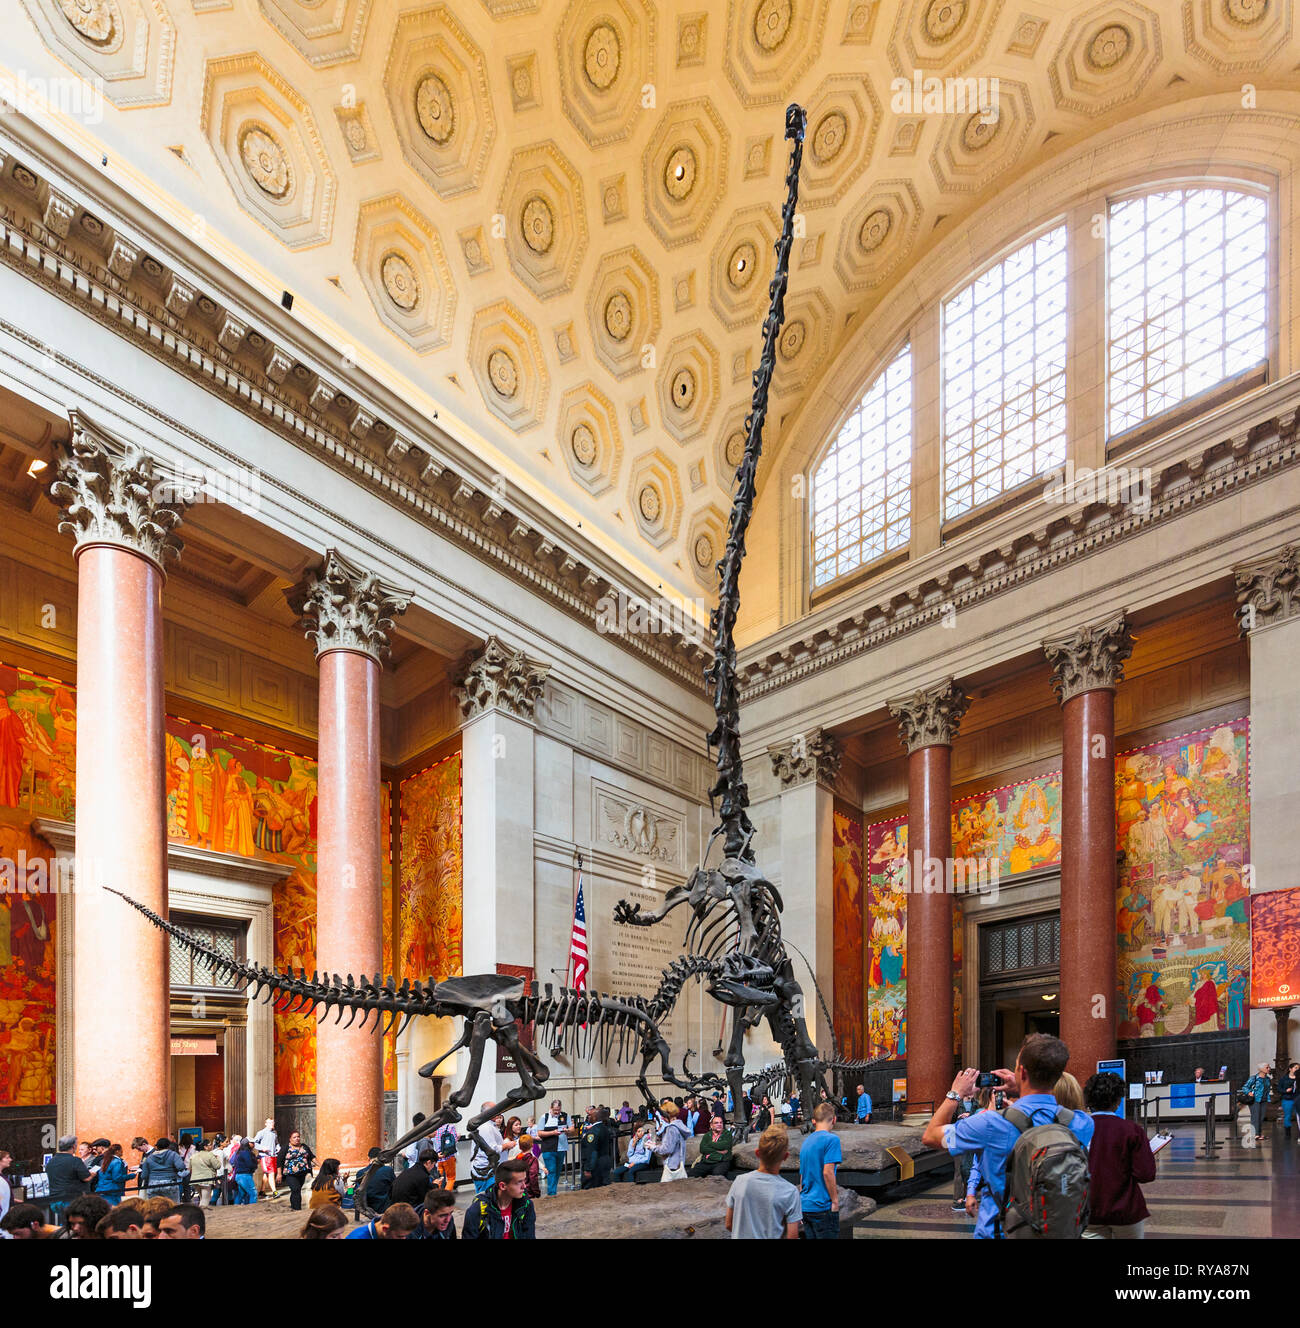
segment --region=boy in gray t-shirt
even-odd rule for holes
[[[727,1196],[726,1226],[733,1239],[796,1239],[802,1214],[800,1190],[779,1175],[780,1167],[788,1152],[788,1136],[784,1126],[775,1123],[764,1131],[757,1147],[759,1171],[742,1174],[732,1185]]]

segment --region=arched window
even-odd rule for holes
[[[1026,243],[948,300],[943,307],[942,354],[943,430],[943,518],[948,521],[1063,463],[1066,450],[1067,232],[1062,224]]]
[[[1266,200],[1258,194],[1221,188],[1180,188],[1114,201],[1109,208],[1107,263],[1109,318],[1108,341],[1108,430],[1113,437],[1236,375],[1267,361],[1268,224]]]
[[[910,539],[912,430],[912,361],[910,344],[905,344],[871,385],[815,471],[812,486],[812,583],[815,589],[908,543]]]

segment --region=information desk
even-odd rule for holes
[[[1199,1083],[1144,1085],[1144,1096],[1148,1121],[1154,1121],[1157,1111],[1161,1120],[1204,1119],[1206,1099],[1213,1095],[1215,1099],[1214,1113],[1217,1118],[1230,1118],[1234,1113],[1235,1093],[1227,1081],[1204,1081]],[[1157,1108],[1156,1099],[1161,1099]]]

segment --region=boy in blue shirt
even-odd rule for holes
[[[835,1108],[830,1102],[822,1102],[813,1111],[814,1131],[802,1141],[799,1155],[804,1239],[835,1239],[839,1237],[839,1202],[835,1168],[843,1159],[841,1142],[835,1132]]]
[[[978,1071],[970,1067],[960,1073],[924,1131],[923,1143],[930,1147],[947,1149],[955,1157],[965,1153],[977,1153],[982,1189],[975,1235],[976,1239],[997,1239],[1001,1233],[997,1228],[1006,1181],[1006,1168],[1020,1132],[999,1112],[987,1111],[953,1121],[963,1100],[974,1095]],[[1014,1072],[1003,1069],[994,1072],[1006,1086],[1020,1090],[1016,1107],[1030,1119],[1031,1125],[1042,1125],[1054,1119],[1060,1108],[1052,1090],[1068,1064],[1069,1048],[1060,1039],[1042,1033],[1027,1036],[1018,1055]],[[1069,1127],[1086,1150],[1093,1135],[1093,1120],[1083,1111],[1076,1111]]]

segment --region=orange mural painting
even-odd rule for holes
[[[461,759],[459,751],[404,781],[400,789],[401,937],[402,953],[401,978],[444,978],[462,973],[462,899],[463,877]]]
[[[863,828],[860,816],[842,811],[837,807],[833,814],[833,936],[834,958],[833,991],[833,1018],[841,1055],[858,1058],[864,1056],[863,1022],[864,1014],[863,963],[864,926]]]

